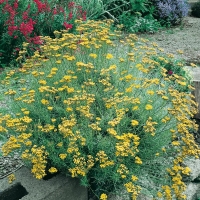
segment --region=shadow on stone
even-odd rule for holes
[[[13,185],[5,190],[1,192],[0,193],[0,200],[18,200],[22,198],[23,197],[28,194],[28,193],[24,187],[19,183],[17,183]]]
[[[61,173],[59,172],[57,172],[52,174],[50,173],[46,173],[48,174],[44,176],[43,179],[44,180],[48,180],[58,175],[59,174]],[[0,198],[0,200],[1,200],[1,199]]]

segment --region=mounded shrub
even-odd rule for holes
[[[36,51],[32,57],[25,59],[27,43],[23,45],[24,49],[20,52],[19,63],[23,58],[22,68],[4,72],[6,77],[0,82],[5,88],[11,114],[0,115],[1,134],[7,134],[9,138],[2,148],[4,155],[17,151],[36,178],[41,179],[48,173],[55,173],[59,171],[69,176],[79,178],[82,185],[86,186],[95,194],[97,199],[106,200],[109,193],[121,192],[124,188],[133,200],[137,199],[138,193],[144,193],[147,189],[157,199],[161,198],[170,199],[174,194],[176,199],[184,198],[185,185],[181,177],[190,173],[190,169],[181,164],[186,157],[199,157],[200,150],[191,132],[197,129],[197,125],[191,119],[196,111],[196,105],[190,92],[193,88],[190,84],[189,80],[175,70],[171,73],[162,65],[171,62],[171,70],[176,64],[171,55],[163,54],[162,49],[158,48],[156,43],[151,43],[132,34],[124,38],[118,30],[110,31],[111,21],[93,21],[83,22],[76,20],[77,34],[72,34],[65,30],[55,33],[56,38],[42,37],[43,43],[41,52]],[[180,68],[183,63],[179,62]]]

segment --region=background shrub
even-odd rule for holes
[[[155,17],[164,24],[174,25],[178,24],[182,21],[183,17],[187,16],[188,14],[189,9],[189,5],[186,0],[152,0],[154,7],[155,5],[156,10],[154,14]]]
[[[191,119],[196,111],[196,104],[192,99],[190,92],[192,88],[185,77],[174,73],[169,74],[167,69],[162,67],[162,63],[167,63],[168,59],[160,56],[160,50],[155,43],[151,43],[132,34],[123,39],[119,30],[111,31],[112,24],[110,20],[106,22],[94,21],[83,22],[76,20],[76,35],[67,31],[55,32],[56,38],[42,37],[44,41],[41,52],[37,51],[23,63],[21,69],[4,72],[7,77],[0,82],[4,86],[12,114],[0,115],[1,134],[8,134],[9,138],[2,148],[4,156],[17,150],[36,178],[41,179],[49,172],[54,173],[58,171],[70,176],[79,178],[82,185],[87,186],[99,199],[106,199],[108,192],[113,193],[125,189],[134,200],[138,194],[148,189],[155,198],[162,196],[167,199],[174,194],[178,200],[185,197],[183,193],[185,186],[182,180],[182,175],[189,174],[190,170],[188,167],[183,167],[182,163],[186,157],[193,156],[198,157],[200,150],[190,132],[198,127]],[[22,59],[29,44],[25,44],[18,60]],[[183,88],[187,88],[187,92],[182,92]]]
[[[200,1],[195,3],[194,4],[191,9],[192,10],[191,14],[196,17],[200,18]]]
[[[112,0],[104,1],[106,0],[100,1],[95,1],[93,0],[88,3],[88,1],[84,0],[77,0],[77,3],[81,5],[87,12],[87,15],[88,19],[110,19],[114,20],[115,24],[123,24],[123,30],[136,33],[137,32],[154,32],[158,30],[160,24],[154,19],[152,13],[153,15],[154,8],[150,1],[144,0]]]

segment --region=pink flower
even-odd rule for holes
[[[70,9],[74,8],[75,4],[75,2],[69,2],[68,5],[68,9]]]
[[[85,10],[82,14],[82,17],[83,21],[86,21],[86,12]]]
[[[60,12],[63,13],[64,13],[64,11],[63,7],[60,7]]]
[[[73,16],[72,12],[70,12],[68,16],[68,20],[71,20]]]
[[[53,10],[53,15],[56,15],[57,13],[57,9],[55,7]]]
[[[27,20],[28,18],[28,12],[26,11],[24,12],[23,12],[22,16],[23,20]]]
[[[173,73],[172,69],[171,71],[170,69],[168,72],[169,75],[172,75]]]
[[[25,23],[23,21],[20,25],[19,29],[21,33],[25,36],[32,33],[32,32],[34,28],[33,25],[36,23],[31,19],[30,18],[29,22]]]
[[[38,10],[38,12],[41,12],[48,11],[49,13],[50,9],[47,3],[43,3],[39,0],[32,0],[36,3]]]
[[[71,24],[69,24],[65,22],[63,24],[66,29],[72,29],[73,25]]]
[[[15,10],[18,8],[18,0],[15,0],[13,7]]]
[[[12,36],[14,31],[18,30],[18,27],[13,25],[9,25],[11,26],[8,26],[8,33],[11,37]]]
[[[40,38],[40,36],[33,36],[35,37],[31,38],[31,42],[34,44],[38,44],[39,45],[43,44],[43,42]]]

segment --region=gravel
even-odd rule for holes
[[[0,158],[0,179],[1,179],[9,175],[10,174],[11,174],[23,166],[23,163],[20,158],[18,154],[16,152],[14,155],[2,156]]]
[[[200,65],[200,18],[190,17],[186,17],[183,21],[183,23],[181,27],[176,27],[166,30],[160,31],[152,35],[148,34],[141,34],[141,37],[144,37],[149,39],[150,41],[155,42],[159,45],[158,46],[164,49],[166,53],[174,53],[172,54],[177,55],[181,58],[185,60],[187,64],[194,63]],[[183,54],[181,55],[177,53],[177,50],[182,50]]]

